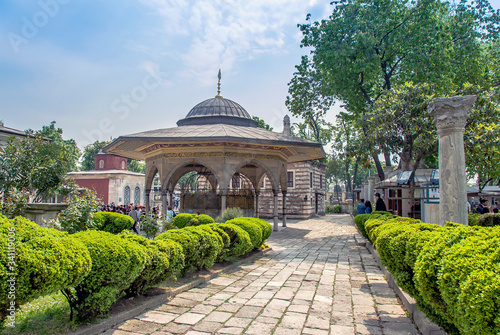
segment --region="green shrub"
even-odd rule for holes
[[[154,239],[157,240],[170,240],[174,241],[178,243],[182,246],[182,250],[184,255],[184,261],[185,265],[182,271],[182,275],[188,271],[199,264],[199,260],[200,254],[198,250],[198,237],[188,231],[184,229],[177,229],[175,230],[169,230],[161,234]]]
[[[72,193],[68,199],[69,206],[59,213],[56,221],[50,221],[49,224],[59,228],[70,233],[70,234],[90,229],[95,229],[95,222],[93,218],[93,215],[97,210],[101,202],[94,191],[88,189],[84,194]]]
[[[337,204],[333,206],[333,213],[341,213],[341,205]]]
[[[199,269],[207,268],[211,268],[221,253],[223,249],[223,242],[221,237],[216,233],[209,229],[204,229],[197,227],[186,227],[183,229],[195,235],[198,239],[196,248],[199,253],[198,260],[196,267]]]
[[[222,229],[218,227],[215,223],[210,223],[212,224],[202,225],[198,226],[198,228],[208,230],[217,234],[218,234],[221,239],[221,240],[223,247],[220,254],[218,256],[217,261],[222,261],[226,258],[229,251],[230,243],[230,239],[228,234]]]
[[[17,307],[38,297],[56,292],[59,290],[71,287],[80,283],[89,272],[92,264],[90,255],[84,244],[66,233],[50,228],[44,228],[26,219],[20,217],[10,220],[3,217],[0,221],[0,316],[6,312],[11,301],[9,298],[10,284],[6,281],[15,278],[15,306]],[[14,277],[11,273],[15,273]]]
[[[142,212],[140,218],[141,216],[141,223],[142,229],[145,233],[147,238],[150,239],[154,239],[158,233],[160,228],[157,217],[151,213]]]
[[[440,272],[438,278],[438,287],[446,307],[447,319],[454,324],[460,329],[463,321],[462,308],[457,305],[462,286],[472,272],[480,270],[486,270],[491,271],[497,269],[500,261],[500,240],[499,229],[480,229],[473,231],[473,235],[465,238],[459,243],[454,244],[451,248],[447,249],[442,258]],[[492,334],[500,331],[499,326]],[[476,308],[480,309],[483,307],[478,305]],[[490,285],[486,281],[483,285]],[[489,319],[494,322],[494,317]],[[483,311],[488,312],[487,308]]]
[[[183,228],[187,226],[190,220],[196,216],[195,214],[181,213],[180,213],[176,215],[173,220],[174,225],[178,228]]]
[[[475,270],[470,273],[465,281],[461,285],[461,291],[457,298],[456,307],[456,312],[458,327],[463,334],[500,334],[500,319],[497,314],[500,309],[500,272],[497,265],[494,270],[488,269]]]
[[[219,228],[226,232],[230,239],[229,249],[226,255],[228,257],[234,256],[236,257],[241,256],[245,254],[253,249],[253,245],[250,238],[249,234],[245,230],[238,226],[233,224],[227,223],[217,223],[213,225],[215,225]]]
[[[80,284],[76,286],[74,290],[64,289],[64,293],[67,298],[72,309],[76,311],[78,320],[87,320],[107,313],[110,307],[141,273],[145,266],[147,258],[147,249],[137,243],[106,232],[89,230],[74,234],[74,237],[85,244],[90,253],[92,261],[92,268],[90,272]]]
[[[333,212],[333,207],[331,205],[327,204],[326,209],[326,213],[333,213],[334,211]]]
[[[259,218],[247,217],[242,217],[235,219],[239,222],[246,222],[258,225],[261,228],[262,232],[262,238],[258,246],[262,246],[267,239],[269,238],[272,233],[272,227],[268,222],[264,220]]]
[[[185,266],[185,258],[181,244],[178,243],[172,240],[164,239],[152,241],[157,244],[160,251],[164,252],[168,255],[169,266],[168,270],[164,274],[166,278],[170,278],[176,281],[177,276],[181,274]]]
[[[232,208],[227,208],[220,216],[216,218],[216,222],[224,223],[235,218],[238,218],[243,216],[243,212],[240,208],[236,207],[230,207]]]
[[[128,230],[132,228],[134,224],[134,220],[130,216],[118,213],[112,212],[95,212],[93,218],[95,223],[94,227],[98,230],[105,231],[114,234],[118,234],[124,230]]]
[[[500,226],[500,214],[490,213],[486,213],[488,214],[484,214],[477,216],[477,220],[476,222],[477,226],[488,227]]]
[[[195,217],[193,217],[186,225],[185,227],[192,226],[199,226],[200,224],[199,220]]]
[[[196,220],[197,218],[200,225],[205,224],[210,224],[215,222],[215,220],[211,217],[209,215],[201,214],[196,216]]]
[[[468,224],[471,226],[477,226],[477,221],[478,217],[482,214],[476,213],[471,212],[471,213],[468,214]]]
[[[370,218],[371,214],[359,214],[354,217],[354,221],[360,232],[365,238],[368,238],[368,236],[365,229],[365,222]]]
[[[124,292],[129,296],[136,296],[146,291],[166,278],[166,275],[169,268],[169,256],[166,249],[142,236],[124,230],[119,236],[123,238],[141,244],[146,250],[147,256],[144,268],[138,277],[134,281]]]
[[[259,224],[252,222],[250,222],[244,219],[243,219],[238,218],[227,221],[226,223],[234,224],[240,227],[246,231],[249,235],[253,246],[255,247],[253,248],[258,248],[261,246],[262,242],[262,234],[263,228]]]

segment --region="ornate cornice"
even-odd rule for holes
[[[208,158],[217,157],[240,158],[261,159],[268,160],[275,160],[285,162],[287,161],[278,155],[260,154],[255,154],[240,152],[176,152],[174,153],[165,153],[161,155],[155,156],[155,159],[162,158]]]
[[[251,149],[268,150],[279,151],[288,157],[291,157],[293,154],[288,148],[279,146],[265,145],[249,144],[245,143],[225,142],[211,142],[209,143],[157,143],[150,146],[142,150],[141,149],[141,153],[146,154],[162,149],[167,148],[173,149],[182,148],[192,148],[215,147],[219,147],[221,146],[226,147],[246,149]]]

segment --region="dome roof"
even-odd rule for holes
[[[228,124],[253,127],[257,127],[257,122],[253,120],[247,111],[239,104],[231,100],[220,97],[217,97],[208,99],[199,103],[191,109],[184,119],[178,120],[177,126],[212,124]]]

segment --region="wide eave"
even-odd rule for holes
[[[148,157],[164,149],[171,149],[198,146],[220,146],[253,150],[266,150],[279,151],[284,154],[288,162],[292,162],[325,158],[325,153],[320,143],[266,130],[261,128],[222,124],[208,124],[202,125],[182,126],[148,131],[119,137],[103,149],[104,152],[138,160],[144,160]]]

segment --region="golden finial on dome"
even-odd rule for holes
[[[221,71],[219,68],[218,77],[218,92],[216,96],[214,97],[217,98],[223,98],[220,94],[220,88],[221,82],[220,84],[221,76]]]

